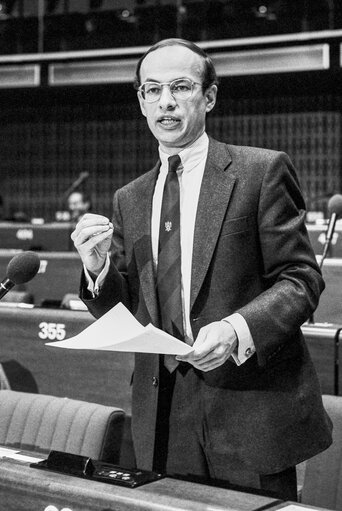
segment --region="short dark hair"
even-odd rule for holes
[[[148,49],[142,56],[137,63],[134,81],[134,88],[138,90],[141,84],[140,72],[142,63],[148,54],[161,48],[172,46],[183,46],[187,48],[191,51],[199,55],[203,59],[204,63],[204,67],[202,88],[203,92],[210,86],[214,84],[216,85],[218,84],[218,80],[215,68],[211,58],[209,57],[207,53],[194,43],[190,41],[184,39],[176,38],[168,38],[170,39],[165,39],[158,42]]]

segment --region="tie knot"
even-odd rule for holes
[[[176,172],[181,162],[180,156],[177,153],[176,155],[170,156],[168,159],[168,171],[171,172]]]

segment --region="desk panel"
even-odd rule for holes
[[[67,251],[72,250],[73,244],[70,236],[74,226],[68,223],[54,223],[38,225],[29,223],[22,223],[0,222],[0,249],[7,249],[35,250],[44,251]]]
[[[1,509],[8,511],[44,510],[48,505],[53,505],[60,509],[66,507],[74,511],[122,511],[143,510],[167,511],[206,511],[210,510],[221,511],[253,511],[263,507],[279,504],[278,500],[271,498],[237,491],[203,485],[167,478],[133,489],[85,480],[70,476],[30,468],[27,464],[3,459],[0,464],[0,493]]]
[[[14,307],[0,307],[0,363],[11,360],[15,360],[30,372],[35,380],[40,393],[72,398],[121,407],[130,415],[131,411],[131,390],[130,383],[134,362],[134,355],[129,353],[112,352],[88,350],[69,350],[45,346],[46,342],[63,339],[77,334],[93,322],[94,318],[87,312],[52,309],[36,308],[27,310]]]
[[[70,252],[39,252],[38,254],[41,262],[38,274],[29,282],[14,288],[16,290],[26,290],[33,295],[35,305],[42,305],[45,301],[56,302],[57,307],[67,293],[78,294],[79,290],[82,267],[82,263],[78,253]],[[6,250],[0,250],[0,275],[5,276],[8,263],[17,252]]]

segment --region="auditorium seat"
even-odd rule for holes
[[[119,463],[125,414],[122,409],[72,399],[40,394],[25,393],[8,390],[0,390],[0,445],[12,448],[48,454],[51,449],[89,457],[112,463]]]
[[[17,361],[12,359],[8,360],[0,360],[0,390],[11,390],[23,392],[38,393],[38,388],[37,383],[34,377],[30,371],[24,366]]]
[[[12,290],[6,293],[6,295],[2,297],[2,303],[11,303],[15,304],[20,303],[33,304],[34,302],[34,298],[32,294],[31,293],[27,291],[22,291]]]
[[[342,396],[323,395],[323,401],[325,408],[333,423],[333,443],[327,450],[312,458],[305,463],[305,468],[303,484],[301,495],[301,503],[307,505],[335,510],[342,510]]]

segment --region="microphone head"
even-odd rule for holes
[[[31,280],[37,273],[39,269],[40,265],[40,260],[37,254],[31,251],[27,251],[17,255],[12,258],[8,264],[7,269],[7,278],[12,281],[15,285],[25,283]]]
[[[330,199],[328,203],[328,211],[331,216],[334,212],[338,218],[342,216],[342,195],[340,194],[334,194]]]

